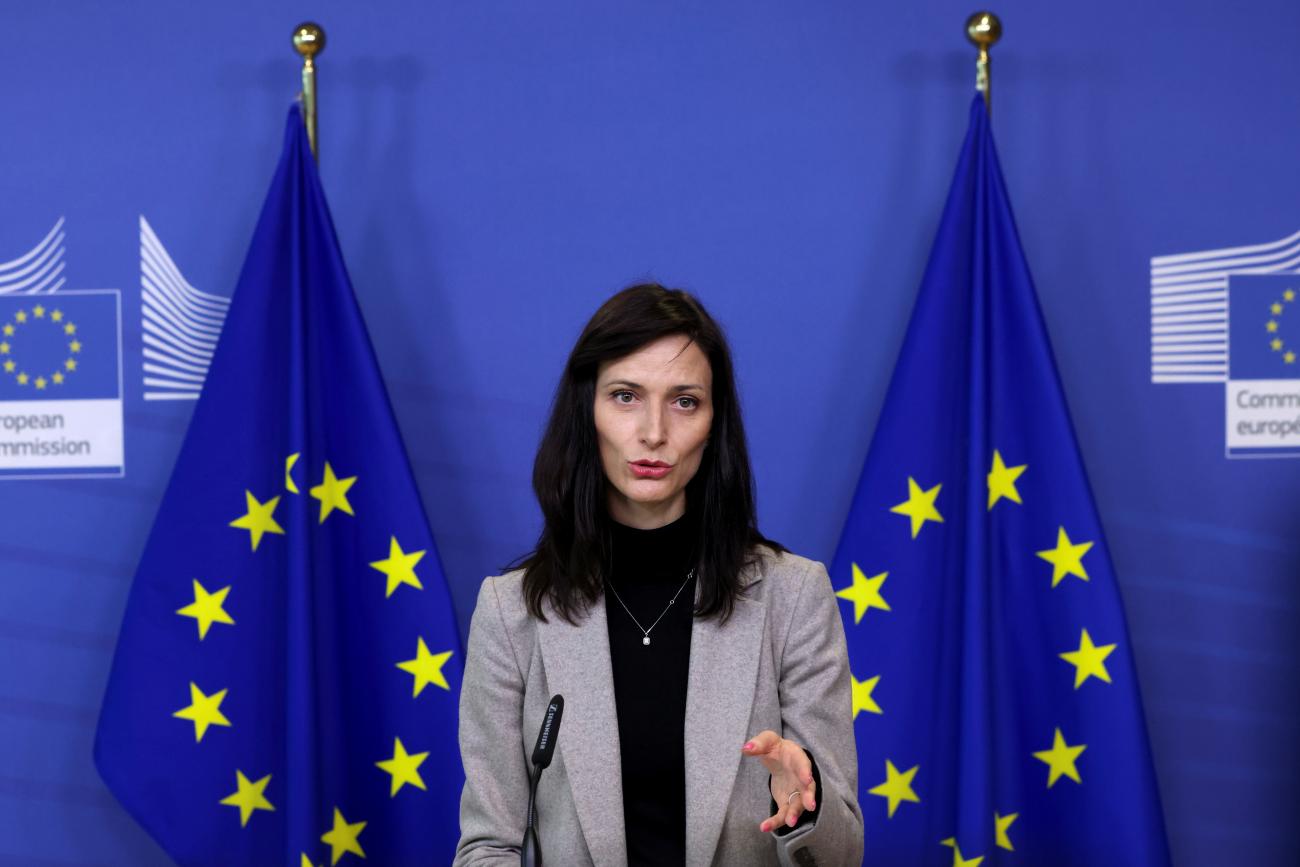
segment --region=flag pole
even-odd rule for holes
[[[985,11],[972,14],[966,21],[966,31],[969,41],[978,46],[976,89],[983,94],[987,110],[991,114],[991,81],[989,49],[999,40],[1002,34],[1002,26],[999,18],[993,13]]]
[[[293,43],[296,50],[303,57],[301,99],[303,107],[304,122],[313,154],[319,162],[317,132],[317,103],[316,82],[314,58],[325,46],[325,33],[320,26],[312,22],[305,22],[294,29]]]

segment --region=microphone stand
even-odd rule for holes
[[[526,828],[521,851],[521,867],[543,867],[542,857],[539,840],[536,831],[536,794],[543,768],[535,767],[530,776],[530,784],[529,797],[526,818]]]
[[[542,867],[543,862],[537,828],[536,798],[541,775],[552,759],[562,717],[564,701],[558,693],[550,701],[540,729],[536,745],[532,754],[533,769],[530,775],[525,834],[521,846],[521,867]]]

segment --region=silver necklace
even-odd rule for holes
[[[643,627],[618,594],[611,581],[607,582],[616,599],[643,634],[643,646],[651,645],[650,633],[671,608],[682,591],[694,576],[696,570],[692,569],[688,573],[685,580],[670,600],[662,613],[655,620],[648,629]]]

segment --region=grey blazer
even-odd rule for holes
[[[857,766],[851,707],[851,685],[844,633],[827,572],[821,564],[790,554],[776,556],[764,549],[759,564],[745,575],[746,590],[725,626],[697,618],[692,627],[685,726],[687,857],[688,865],[861,865],[864,823],[857,799]],[[566,704],[554,759],[542,777],[537,798],[539,836],[546,865],[624,867],[627,863],[618,732],[604,600],[575,627],[548,610],[545,624],[528,615],[521,592],[522,571],[484,580],[472,620],[460,704],[459,741],[467,779],[462,794],[456,865],[518,865],[527,802],[529,758],[550,696],[562,693]],[[808,748],[817,761],[822,785],[816,822],[780,837],[757,828],[770,814],[768,774],[759,760],[741,756],[745,739],[767,728]]]

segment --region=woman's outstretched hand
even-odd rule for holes
[[[777,812],[763,821],[759,827],[762,832],[772,831],[783,823],[793,828],[804,811],[816,809],[816,793],[811,764],[803,748],[794,742],[783,738],[771,730],[765,730],[752,738],[741,748],[744,755],[759,758],[771,775],[771,795],[777,806]]]

